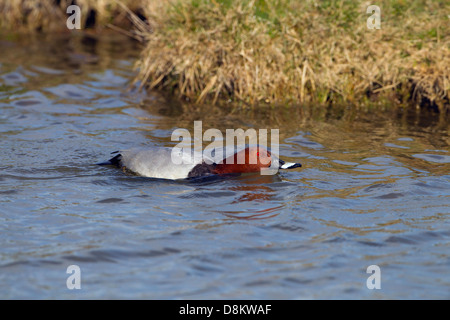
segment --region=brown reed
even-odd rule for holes
[[[370,15],[366,13],[367,4],[349,1],[227,0],[173,0],[162,8],[147,10],[146,14],[153,27],[145,35],[146,47],[138,64],[141,85],[151,88],[161,88],[197,103],[203,102],[230,101],[252,104],[268,103],[272,104],[301,103],[327,104],[348,103],[359,105],[387,104],[392,102],[403,104],[432,105],[442,109],[448,108],[450,97],[450,60],[449,3],[442,1],[418,1],[411,5],[405,1],[378,1],[382,14],[381,30],[368,30],[366,21]]]

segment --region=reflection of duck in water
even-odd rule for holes
[[[273,155],[266,148],[259,146],[251,146],[237,152],[233,155],[219,161],[215,162],[209,158],[202,157],[202,155],[192,158],[190,154],[178,152],[173,152],[173,148],[156,147],[144,149],[133,149],[117,152],[118,154],[108,161],[98,164],[101,165],[115,165],[121,168],[126,169],[136,174],[147,177],[169,179],[181,179],[199,177],[211,175],[237,174],[255,172],[260,172],[264,174],[273,174],[279,169],[291,169],[301,167],[301,163],[296,163],[284,162]],[[274,169],[273,173],[264,173],[264,170]]]

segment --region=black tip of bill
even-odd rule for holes
[[[282,169],[291,169],[301,167],[303,166],[299,163],[294,163],[286,162],[282,160],[279,160],[279,164],[280,164],[279,168]]]

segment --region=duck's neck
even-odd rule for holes
[[[260,167],[256,164],[229,164],[223,163],[221,164],[217,164],[214,169],[212,173],[219,174],[241,173],[257,172],[260,171]]]
[[[215,166],[213,173],[218,174],[244,173],[255,172],[260,171],[261,165],[259,164],[250,164],[249,157],[250,159],[248,150],[243,150],[227,158],[220,163]],[[239,161],[243,161],[241,156],[244,156],[244,163],[239,163]]]

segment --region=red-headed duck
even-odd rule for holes
[[[266,148],[259,146],[251,146],[237,152],[233,155],[219,161],[215,162],[210,158],[202,155],[196,157],[180,152],[174,152],[172,148],[156,147],[145,149],[136,148],[119,152],[111,159],[98,165],[114,165],[132,172],[141,176],[147,177],[167,179],[182,179],[200,177],[210,175],[239,174],[243,173],[258,172],[266,168],[279,169],[291,169],[301,167],[301,163],[296,163],[286,162],[274,156]]]

